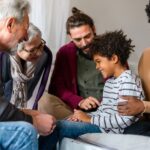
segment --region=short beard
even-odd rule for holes
[[[12,48],[7,52],[11,55],[16,55],[17,50],[17,46],[16,46]]]
[[[89,49],[90,48],[90,44],[86,45],[86,46],[79,48],[84,51],[84,50],[88,48]]]

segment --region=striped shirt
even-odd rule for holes
[[[131,70],[127,70],[121,74],[118,78],[115,78],[113,77],[107,80],[104,87],[103,95],[103,99],[100,106],[99,107],[96,112],[90,113],[91,117],[91,123],[96,125],[100,127],[100,129],[102,132],[111,133],[123,133],[124,129],[125,128],[138,120],[140,116],[123,116],[119,115],[118,110],[117,112],[117,107],[119,99],[122,96],[135,96],[139,99],[142,100],[144,99],[144,95],[142,87],[140,80],[136,75],[132,74]]]

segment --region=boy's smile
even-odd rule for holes
[[[98,54],[96,55],[94,55],[94,61],[96,64],[96,69],[100,71],[105,79],[106,78],[107,78],[114,75],[114,64],[112,59],[108,59],[107,57],[101,56]]]
[[[96,65],[96,69],[100,71],[104,78],[108,78],[113,76],[114,77],[118,77],[122,72],[126,70],[126,67],[121,65],[119,61],[117,56],[115,55],[114,55],[110,58],[104,57],[106,56],[102,56],[99,54],[95,54],[93,57],[93,59]]]

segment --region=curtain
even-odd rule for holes
[[[42,36],[43,38],[46,42],[48,47],[52,50],[54,59],[55,57],[55,55],[58,50],[66,41],[66,29],[65,24],[67,19],[69,15],[70,4],[70,0],[30,0],[31,5],[30,20],[30,21],[38,27],[42,32]]]

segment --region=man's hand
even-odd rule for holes
[[[118,103],[118,112],[121,114],[119,115],[133,116],[143,112],[144,110],[144,106],[143,102],[135,97],[131,96],[123,96],[120,98],[127,100],[127,102],[123,104],[123,103],[119,105]]]
[[[90,96],[90,97],[87,98],[80,101],[79,106],[80,108],[86,110],[90,110],[96,108],[100,105],[100,102],[95,98]]]
[[[48,135],[53,132],[53,131],[56,126],[56,122],[55,118],[51,115],[47,114],[43,114],[39,113],[41,114],[35,115],[32,116],[33,120],[33,124],[38,131],[39,134],[44,136]]]
[[[33,120],[33,124],[37,130],[40,135],[44,135],[45,136],[53,132],[53,131],[56,126],[56,119],[51,115],[42,113],[36,110],[24,109],[22,109],[23,112],[27,114],[32,116]]]

